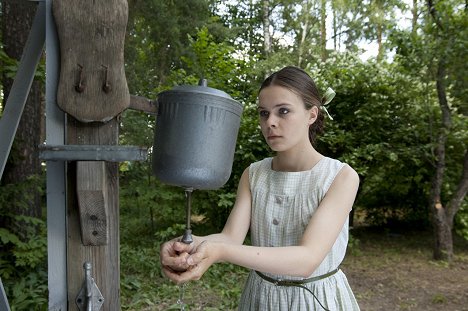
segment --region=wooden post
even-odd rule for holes
[[[67,115],[66,145],[118,145],[118,119],[121,112],[130,106],[130,98],[124,70],[124,49],[125,33],[128,16],[128,5],[126,0],[81,0],[53,0],[52,10],[60,43],[60,75],[57,92],[57,104]],[[79,310],[75,301],[83,285],[85,278],[84,263],[89,262],[92,266],[92,276],[104,299],[103,310],[120,310],[119,227],[119,196],[118,163],[102,162],[96,161],[84,162],[68,161],[67,180],[67,283],[68,310]]]
[[[77,178],[83,179],[77,175],[77,167],[82,166],[81,162],[69,162],[67,179],[68,189],[67,220],[68,224],[67,251],[67,279],[69,310],[78,310],[75,300],[83,284],[85,273],[83,269],[83,263],[87,261],[91,263],[93,268],[93,277],[104,298],[104,304],[102,310],[120,310],[120,301],[119,295],[120,291],[119,230],[119,196],[118,163],[101,161],[102,165],[96,162],[87,167],[97,167],[104,171],[103,180],[105,180],[105,187],[101,189],[98,197],[106,197],[107,244],[101,245],[83,245],[87,242],[82,240],[82,227],[88,228],[86,225],[82,226],[80,220],[86,217],[86,213],[78,205],[78,195],[87,195],[83,193],[79,194],[84,189],[77,189]],[[100,123],[82,123],[69,116],[67,124],[67,144],[110,145],[116,145],[118,141],[118,120],[114,119],[104,124]],[[78,175],[90,176],[87,171],[81,171]],[[92,231],[84,234],[93,237]],[[93,175],[100,174],[94,171]],[[80,216],[81,212],[85,216]],[[98,239],[92,241],[98,242]]]

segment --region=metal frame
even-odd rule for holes
[[[33,23],[25,45],[23,54],[21,58],[17,72],[4,108],[3,114],[0,120],[0,140],[3,144],[0,144],[0,179],[1,179],[14,139],[28,96],[34,77],[36,69],[42,55],[45,39],[45,2],[39,2]]]
[[[28,36],[18,68],[17,72],[4,108],[3,114],[0,120],[0,155],[0,181],[2,177],[4,170],[14,139],[24,109],[37,67],[43,52],[46,35],[45,31],[46,17],[46,3],[43,1],[39,1],[31,29]],[[0,278],[0,310],[5,311],[10,311],[8,300],[1,280]]]
[[[0,277],[0,310],[3,311],[10,311],[10,309],[4,288]]]
[[[63,311],[68,309],[66,251],[67,253],[66,238],[66,170],[64,161],[46,161],[47,173],[47,179],[46,183],[47,191],[47,233],[48,255],[48,267],[49,311]],[[45,13],[46,21],[46,88],[46,144],[59,145],[65,144],[65,132],[66,120],[65,115],[58,107],[56,103],[56,95],[58,84],[60,63],[59,65],[59,46],[57,32],[54,20],[52,14],[52,0],[46,0],[46,9]]]

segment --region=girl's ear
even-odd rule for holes
[[[313,106],[309,111],[308,109],[309,117],[309,125],[313,124],[316,120],[318,116],[318,108],[317,106]]]

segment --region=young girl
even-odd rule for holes
[[[239,183],[236,202],[222,232],[204,237],[194,237],[194,242],[188,246],[175,239],[161,245],[161,261],[164,274],[176,283],[198,280],[211,265],[218,262],[229,262],[251,269],[239,306],[240,310],[360,310],[345,275],[338,267],[344,258],[348,239],[348,215],[351,210],[359,186],[359,177],[351,167],[337,160],[325,157],[314,149],[313,144],[317,134],[321,132],[323,124],[322,100],[314,82],[307,73],[297,67],[286,67],[267,78],[260,87],[258,110],[262,134],[270,148],[276,152],[276,156],[251,164],[243,173]],[[242,245],[250,228],[252,246]]]

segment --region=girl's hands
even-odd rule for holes
[[[178,241],[180,239],[174,239],[161,245],[160,250],[160,260],[163,273],[169,278],[173,279],[174,275],[180,274],[190,268],[187,263],[187,259],[194,247],[194,243],[190,244],[186,244]]]
[[[161,247],[161,259],[164,274],[174,282],[178,284],[184,283],[193,280],[199,280],[213,263],[217,262],[217,254],[215,245],[219,243],[204,241],[195,248],[189,249],[188,245],[180,245],[184,243],[177,242]],[[182,251],[181,255],[171,256],[168,258],[163,258],[163,254],[162,250],[171,246],[173,250],[168,250],[165,254],[175,254]],[[170,242],[164,244],[172,243]]]

